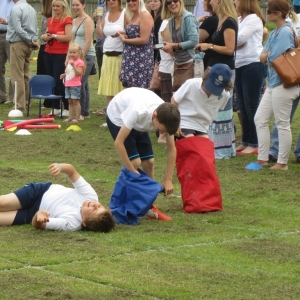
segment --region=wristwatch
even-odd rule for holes
[[[212,43],[212,47],[211,45],[210,49],[213,50],[214,46]]]

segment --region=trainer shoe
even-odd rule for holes
[[[60,109],[53,109],[53,114],[56,115],[60,115],[61,111]],[[49,114],[52,114],[52,110],[51,110]]]
[[[147,212],[146,216],[152,219],[166,221],[171,221],[172,219],[172,218],[162,213],[156,206],[157,205],[153,205],[151,209]]]

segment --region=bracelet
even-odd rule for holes
[[[61,173],[61,165],[57,163],[56,164],[56,165],[58,168]]]

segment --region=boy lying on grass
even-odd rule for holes
[[[109,209],[102,206],[98,201],[98,197],[91,185],[87,183],[71,164],[61,164],[53,163],[48,168],[49,172],[55,177],[62,173],[68,176],[74,187],[74,189],[49,182],[38,183],[32,182],[19,189],[9,194],[0,196],[0,225],[4,226],[13,225],[32,224],[36,229],[75,231],[85,229],[94,231],[107,232],[111,231],[115,225],[115,221]]]

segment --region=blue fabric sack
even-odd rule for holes
[[[115,218],[117,223],[122,224],[134,225],[139,223],[139,218],[144,216],[152,206],[159,192],[163,192],[163,186],[149,176],[141,170],[138,170],[140,175],[133,172],[127,169],[123,166],[115,185],[114,190],[109,205],[112,213]]]

